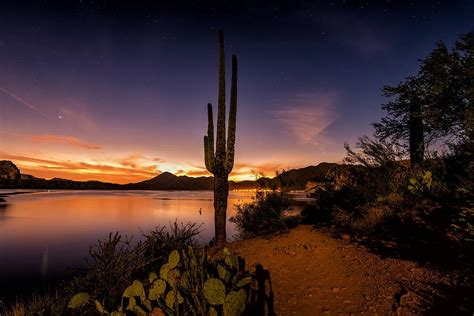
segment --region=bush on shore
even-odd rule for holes
[[[268,192],[258,191],[252,202],[236,205],[237,210],[236,215],[229,220],[234,223],[235,223],[239,232],[238,237],[244,239],[280,232],[288,231],[286,212],[289,208],[289,200],[285,193],[274,190],[274,191]]]
[[[359,145],[361,151],[356,153],[349,148],[346,162],[358,164],[333,173],[328,182],[318,187],[312,195],[317,201],[306,206],[302,212],[303,222],[323,226],[331,227],[341,232],[347,232],[354,236],[364,237],[371,236],[378,240],[390,239],[413,248],[420,247],[435,250],[444,247],[446,252],[470,255],[469,249],[473,249],[474,233],[474,220],[472,182],[467,172],[469,160],[463,159],[454,152],[428,158],[418,168],[410,168],[405,161],[401,160],[392,147],[374,140],[363,138]],[[344,175],[336,174],[344,171]]]

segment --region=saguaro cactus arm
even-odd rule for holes
[[[237,58],[234,54],[232,57],[232,70],[231,87],[230,104],[229,119],[227,141],[226,164],[226,173],[228,174],[232,171],[234,163],[235,134],[236,130],[236,123],[237,101]]]
[[[204,143],[205,163],[206,167],[209,172],[214,173],[214,134],[213,115],[212,104],[208,102],[208,127],[207,136],[204,136]]]

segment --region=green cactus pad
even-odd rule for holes
[[[152,283],[158,278],[158,276],[155,272],[151,272],[150,274],[149,272],[149,282]]]
[[[103,305],[97,300],[94,301],[96,309],[101,315],[106,314],[108,314]]]
[[[231,254],[227,254],[225,258],[225,263],[233,268],[235,268],[237,271],[239,268],[239,261],[238,256]]]
[[[217,269],[219,278],[225,282],[226,283],[228,283],[231,277],[231,272],[229,271],[223,266],[219,264],[218,263]]]
[[[233,253],[226,247],[224,247],[223,250],[223,254],[226,256],[230,255]]]
[[[221,305],[224,303],[226,294],[225,284],[220,280],[216,278],[209,278],[204,284],[204,295],[208,302],[212,305]]]
[[[119,311],[115,311],[111,313],[110,316],[126,316],[126,313]]]
[[[159,300],[161,296],[165,293],[166,289],[166,283],[164,280],[160,279],[157,279],[153,284],[149,292],[148,299],[151,300]]]
[[[143,310],[140,306],[136,305],[130,310],[137,316],[146,316],[147,314],[147,312]]]
[[[168,263],[167,263],[163,265],[160,270],[160,274],[159,272],[161,279],[162,279],[167,281],[168,277],[168,273],[170,270]]]
[[[77,309],[82,307],[88,303],[90,297],[88,293],[82,292],[77,294],[72,297],[68,304],[68,308],[75,309]]]
[[[250,276],[246,277],[245,277],[239,280],[236,285],[238,287],[243,287],[250,284],[252,280],[252,277]]]
[[[181,276],[181,273],[179,269],[173,269],[168,272],[167,279],[168,283],[173,287],[175,287],[177,284]]]
[[[145,292],[143,284],[139,281],[138,280],[134,280],[131,286],[128,287],[124,292],[122,296],[124,297],[131,298],[138,297],[143,301],[145,298]]]
[[[180,259],[180,256],[178,251],[176,249],[169,254],[168,261],[168,263],[169,269],[173,269],[176,268],[179,263]]]
[[[146,307],[147,311],[151,311],[152,309],[152,305],[150,300],[149,299],[145,299],[142,303],[143,306]]]
[[[175,306],[176,300],[177,298],[177,304],[181,304],[184,303],[184,300],[180,293],[176,291],[171,291],[166,294],[165,302],[167,307],[172,308]]]
[[[228,294],[225,299],[225,301],[223,307],[223,315],[226,316],[238,316],[242,314],[245,310],[247,297],[246,293],[244,289],[240,289],[239,291],[233,291]]]

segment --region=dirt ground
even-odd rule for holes
[[[387,315],[444,314],[440,311],[436,311],[432,301],[444,295],[438,289],[451,287],[453,275],[440,273],[434,269],[423,267],[414,262],[388,258],[383,259],[364,248],[347,240],[331,238],[327,233],[316,230],[309,226],[302,225],[285,234],[264,238],[252,239],[230,243],[227,247],[246,259],[247,268],[252,269],[259,263],[269,271],[273,294],[273,304],[270,298],[269,306],[273,306],[276,315],[369,314]],[[267,281],[267,295],[271,298],[269,285]]]

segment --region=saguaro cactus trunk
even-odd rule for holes
[[[409,141],[410,161],[412,167],[419,166],[422,164],[424,157],[424,124],[422,116],[423,116],[422,108],[418,100],[414,100],[410,105],[409,110]]]
[[[205,163],[207,170],[214,175],[214,184],[215,236],[214,241],[217,245],[221,245],[226,242],[226,218],[227,202],[229,189],[228,176],[232,170],[234,162],[234,155],[236,120],[237,98],[237,59],[235,55],[232,56],[232,73],[231,88],[230,105],[228,129],[226,139],[226,118],[225,95],[225,66],[224,43],[223,31],[219,31],[219,61],[218,72],[219,80],[217,125],[215,146],[214,150],[214,129],[212,103],[208,103],[208,131],[206,136],[204,136],[204,145]]]

